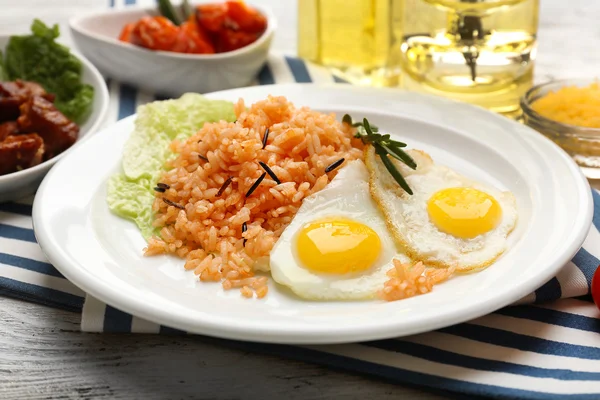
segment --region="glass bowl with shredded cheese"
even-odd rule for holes
[[[545,135],[555,142],[569,154],[582,169],[583,173],[590,179],[600,179],[600,81],[589,79],[571,79],[554,81],[534,86],[521,98],[521,107],[523,111],[523,120],[525,124]]]

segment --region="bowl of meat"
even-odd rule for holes
[[[104,75],[163,96],[178,97],[187,92],[205,93],[249,85],[253,82],[266,62],[276,27],[276,19],[270,9],[262,5],[249,4],[240,0],[206,0],[191,4],[185,1],[176,7],[167,0],[159,0],[157,6],[145,7],[130,6],[87,15],[77,16],[70,20],[70,28],[75,43],[81,51]]]
[[[0,202],[15,200],[34,193],[49,169],[75,146],[99,128],[108,108],[108,92],[104,79],[91,63],[65,46],[56,42],[59,35],[58,26],[49,27],[39,20],[34,20],[29,35],[0,35]]]

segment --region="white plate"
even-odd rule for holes
[[[133,128],[134,117],[127,118],[92,138],[57,164],[41,185],[34,203],[33,217],[36,236],[47,257],[67,278],[90,294],[119,309],[158,323],[196,333],[241,340],[287,343],[338,343],[396,337],[432,330],[478,317],[521,299],[549,280],[578,250],[591,225],[592,201],[589,185],[574,162],[550,140],[525,126],[481,109],[439,98],[394,90],[378,90],[342,85],[273,85],[213,93],[210,97],[234,101],[241,97],[249,104],[270,94],[285,96],[298,105],[307,105],[318,110],[336,112],[339,118],[347,111],[356,118],[365,116],[379,127],[415,147],[429,151],[436,162],[448,165],[471,177],[513,192],[517,200],[520,221],[510,239],[510,250],[493,265],[480,273],[457,277],[435,288],[432,293],[397,302],[311,302],[300,300],[272,283],[267,298],[262,300],[246,300],[236,291],[223,292],[220,284],[198,282],[192,272],[184,271],[182,260],[169,256],[143,258],[142,251],[145,243],[134,225],[111,214],[105,203],[106,179],[120,168],[122,147]]]

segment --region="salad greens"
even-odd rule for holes
[[[112,212],[121,217],[134,221],[145,238],[158,234],[152,224],[153,220],[152,205],[155,197],[153,189],[164,170],[165,162],[174,157],[168,145],[175,139],[184,140],[197,132],[207,122],[216,122],[223,119],[232,123],[235,119],[233,102],[218,100],[210,100],[200,94],[186,93],[180,99],[157,101],[138,107],[134,130],[124,146],[122,164],[122,172],[114,175],[108,180],[107,195],[107,203]]]
[[[3,54],[0,50],[0,82],[8,79],[8,77],[5,71],[5,69],[3,61]]]
[[[42,21],[35,19],[31,26],[32,35],[11,36],[3,56],[0,55],[0,80],[14,80],[18,79],[35,82],[43,86],[47,92],[55,94],[55,105],[64,115],[78,124],[83,122],[91,112],[94,94],[94,90],[92,86],[82,83],[82,64],[70,51],[66,46],[59,44],[54,40],[60,36],[58,24],[51,27],[46,26]]]

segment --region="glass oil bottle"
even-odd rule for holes
[[[400,71],[400,43],[396,41],[400,17],[399,13],[401,0],[298,0],[298,54],[302,58],[327,67],[339,78],[354,84],[380,87],[385,86],[398,86]]]
[[[402,86],[407,89],[432,93],[475,104],[511,116],[519,115],[519,98],[532,86],[539,10],[539,0],[398,0],[402,3],[398,13],[401,19],[399,26],[400,34],[400,56],[403,75]]]

